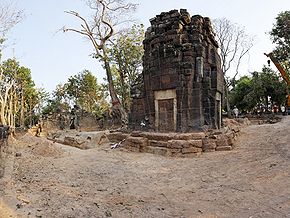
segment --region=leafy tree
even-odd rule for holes
[[[276,18],[276,22],[273,27],[270,33],[271,38],[274,44],[275,42],[276,46],[276,47],[274,51],[275,52],[275,56],[278,60],[283,61],[289,61],[290,55],[290,11],[286,11],[279,13],[277,17]]]
[[[109,110],[109,104],[107,101],[107,87],[103,84],[98,84],[95,76],[88,70],[85,70],[77,74],[68,78],[67,82],[63,84],[59,84],[53,92],[52,97],[47,100],[47,104],[43,110],[43,114],[51,114],[63,112],[68,112],[73,105],[77,105],[83,110],[90,113],[96,114],[97,116],[101,116],[104,112]]]
[[[249,111],[253,109],[258,106],[263,106],[267,108],[270,105],[277,104],[279,105],[284,104],[285,100],[286,92],[286,85],[275,72],[270,69],[271,68],[264,67],[261,72],[254,72],[251,77],[245,76],[241,78],[237,81],[236,85],[230,93],[231,104],[236,106],[242,110]]]
[[[245,110],[249,110],[253,108],[256,104],[253,100],[254,99],[251,99],[249,94],[251,93],[252,87],[252,78],[251,78],[247,76],[243,76],[237,81],[235,86],[233,90],[230,93],[230,101],[231,105],[233,105],[237,106],[240,110],[244,111]]]
[[[70,11],[66,13],[74,16],[79,19],[81,23],[81,29],[69,28],[63,28],[64,32],[69,31],[75,32],[79,34],[83,35],[88,38],[93,45],[95,52],[94,57],[102,63],[106,72],[108,87],[110,95],[113,109],[117,115],[118,113],[123,123],[127,123],[127,114],[119,99],[117,94],[113,83],[113,79],[111,69],[111,62],[109,56],[109,47],[111,46],[111,42],[113,38],[116,33],[119,24],[124,24],[128,19],[128,15],[136,8],[136,4],[128,3],[123,0],[89,0],[88,3],[90,9],[94,11],[93,18],[91,22],[87,19],[74,11]]]
[[[143,47],[144,33],[144,27],[141,23],[141,25],[135,25],[130,29],[122,32],[114,41],[114,43],[110,51],[110,55],[113,63],[112,68],[114,82],[117,92],[120,97],[123,107],[128,111],[130,107],[131,102],[130,89],[134,84],[139,76],[141,75],[142,69],[142,58],[144,51]]]
[[[24,126],[25,121],[25,117],[31,116],[35,107],[39,103],[38,92],[32,79],[30,69],[20,66],[18,62],[14,59],[8,59],[2,63],[1,86],[0,100],[1,108],[1,121],[3,124],[7,124],[13,127],[16,125]]]
[[[84,70],[84,71],[76,75],[69,78],[67,83],[65,85],[65,90],[68,96],[73,99],[75,104],[80,106],[83,110],[85,110],[89,112],[93,112],[95,110],[96,104],[98,100],[98,86],[96,77],[92,75],[92,73],[87,70]]]

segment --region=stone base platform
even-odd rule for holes
[[[182,157],[186,157],[199,156],[202,152],[223,151],[228,151],[233,149],[234,141],[238,135],[240,131],[239,126],[232,126],[222,130],[214,130],[203,132],[181,133],[168,133],[150,132],[134,131],[131,133],[114,132],[107,135],[108,139],[112,142],[119,142],[125,139],[124,144],[123,142],[122,147],[130,151],[137,152],[143,152],[156,154],[165,156]]]

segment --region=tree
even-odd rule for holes
[[[128,111],[130,107],[131,101],[130,89],[136,82],[137,78],[141,75],[142,69],[142,59],[144,52],[143,46],[144,34],[144,27],[141,23],[141,25],[134,25],[131,29],[124,31],[113,41],[113,45],[110,51],[110,57],[112,61],[113,65],[112,66],[113,78],[117,93],[121,100],[123,107]]]
[[[10,3],[1,1],[0,4],[0,61],[1,59],[1,55],[2,47],[4,43],[5,39],[5,36],[10,29],[11,29],[23,19],[24,14],[22,10],[17,10],[11,1]],[[0,66],[0,72],[1,70],[1,64]]]
[[[127,114],[122,105],[117,95],[113,82],[110,59],[109,56],[108,49],[111,45],[111,41],[115,34],[118,29],[118,25],[123,24],[128,21],[127,19],[129,14],[136,8],[136,4],[127,3],[123,0],[88,0],[88,6],[95,12],[93,18],[91,22],[87,19],[78,13],[74,11],[67,11],[67,13],[74,16],[79,19],[81,23],[81,29],[69,28],[63,27],[64,32],[69,31],[75,32],[82,35],[86,36],[90,41],[94,47],[95,51],[94,57],[103,63],[104,69],[105,69],[108,83],[108,87],[112,103],[113,109],[120,117],[123,123],[127,123]]]
[[[98,86],[96,77],[90,72],[88,70],[84,70],[84,71],[74,76],[71,76],[68,80],[68,82],[64,85],[67,96],[74,100],[74,104],[79,106],[84,110],[91,113],[95,111],[97,103],[99,99],[98,92]]]
[[[16,9],[12,2],[6,3],[2,1],[1,3],[0,1],[0,34],[3,36],[12,28],[23,19],[23,11],[21,10]]]
[[[252,100],[250,94],[252,90],[252,78],[251,78],[247,76],[243,76],[238,80],[237,81],[235,86],[231,92],[230,93],[230,101],[231,105],[234,105],[242,111],[244,111],[251,110],[256,104],[256,102]]]
[[[1,116],[1,123],[10,125],[12,128],[16,125],[24,126],[25,121],[25,117],[30,117],[33,110],[39,101],[38,92],[32,79],[30,70],[29,69],[19,65],[16,59],[8,59],[2,63],[1,85],[0,102],[1,108],[0,112]]]
[[[246,34],[245,28],[233,23],[225,18],[215,19],[213,22],[214,29],[216,34],[216,38],[219,45],[221,58],[222,70],[224,76],[225,86],[225,96],[227,111],[230,116],[230,108],[228,92],[230,87],[235,85],[236,77],[238,75],[241,62],[245,55],[249,52],[253,45],[254,39],[253,37]],[[227,73],[233,68],[234,75],[230,77]]]
[[[276,22],[273,27],[270,33],[271,38],[274,44],[275,42],[276,46],[276,47],[274,51],[275,52],[275,56],[278,60],[283,61],[289,61],[290,55],[290,11],[286,11],[278,14],[276,18]]]
[[[104,84],[99,84],[96,77],[88,70],[84,70],[79,73],[68,78],[67,83],[57,85],[56,89],[52,92],[52,97],[47,99],[47,103],[41,112],[44,114],[51,114],[63,112],[68,112],[72,106],[76,105],[84,111],[100,116],[105,112],[109,110],[109,104],[107,101],[107,89]]]
[[[270,69],[271,68],[264,67],[261,72],[254,72],[251,77],[245,76],[240,78],[237,82],[235,87],[231,90],[230,95],[231,104],[236,105],[240,110],[250,111],[257,107],[263,106],[264,108],[269,109],[268,106],[275,104],[280,105],[284,104],[285,100],[286,91],[286,85],[275,72]]]

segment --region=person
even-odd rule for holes
[[[58,116],[58,120],[59,128],[60,130],[64,130],[65,128],[65,118],[63,114],[61,113],[59,113]]]
[[[286,115],[285,114],[286,109],[284,105],[282,105],[281,108],[282,115]]]
[[[36,136],[40,136],[42,131],[43,131],[43,123],[41,115],[40,117],[36,126],[37,126]]]
[[[79,128],[79,119],[77,114],[78,110],[77,112],[78,108],[77,105],[74,105],[74,107],[71,111],[71,118],[70,125],[70,129],[74,129],[78,130]]]
[[[235,118],[237,118],[239,114],[239,111],[237,107],[235,106],[234,105],[233,113]]]

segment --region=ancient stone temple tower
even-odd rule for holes
[[[132,129],[144,129],[163,132],[187,132],[200,129],[205,126],[209,128],[220,128],[221,124],[221,104],[223,89],[223,76],[221,70],[220,58],[217,52],[218,47],[209,18],[198,15],[190,17],[189,13],[184,9],[163,13],[150,20],[152,26],[147,29],[145,36],[144,45],[145,53],[143,59],[143,69],[142,78],[139,84],[132,88],[132,94],[133,100],[129,123]]]

